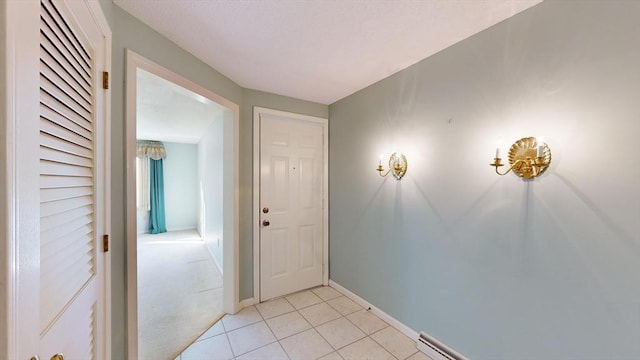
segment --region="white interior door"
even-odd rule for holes
[[[260,300],[265,300],[323,284],[324,275],[324,247],[325,229],[324,225],[325,151],[325,127],[323,123],[297,119],[293,116],[289,117],[261,113],[260,119]]]
[[[19,152],[16,174],[18,211],[15,220],[16,236],[13,240],[18,247],[16,286],[18,299],[14,339],[10,346],[16,346],[16,358],[30,358],[37,355],[44,360],[58,354],[57,359],[102,359],[110,354],[104,341],[108,338],[108,284],[105,278],[109,256],[103,252],[103,236],[108,230],[108,189],[104,182],[109,174],[106,155],[108,96],[102,85],[102,72],[108,70],[109,40],[105,21],[98,25],[96,18],[102,15],[96,2],[92,6],[84,1],[42,0],[25,2],[19,13],[22,20],[31,27],[23,34],[25,43],[17,46],[17,53],[28,56],[17,60],[16,73],[40,72],[37,81],[24,81],[23,91],[16,96],[14,106],[21,115],[16,124],[16,146]]]
[[[104,104],[97,104],[102,98],[102,73],[105,55],[105,39],[85,4],[77,1],[63,2],[41,0],[40,79],[40,342],[40,352],[45,358],[57,353],[64,354],[65,359],[96,359],[103,317],[102,298],[104,284],[104,269],[101,238],[105,232],[104,215],[104,163],[104,119],[100,119],[97,110]]]

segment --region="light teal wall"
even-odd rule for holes
[[[168,231],[190,229],[196,229],[198,217],[198,145],[182,143],[164,142],[167,155],[163,165],[164,177],[166,226]]]
[[[548,0],[330,106],[330,278],[417,331],[424,330],[473,359],[640,359],[640,164],[637,141],[640,127],[640,1],[558,1]],[[490,166],[497,136],[502,135],[507,146],[521,137],[544,135],[552,151],[552,166],[542,177],[526,183],[511,174],[499,178]],[[375,171],[379,154],[397,150],[408,153],[408,173],[404,179],[380,178]]]
[[[99,0],[100,4],[113,32],[111,91],[112,101],[111,137],[112,175],[112,255],[112,345],[113,359],[126,359],[126,283],[125,192],[125,170],[124,147],[125,132],[124,109],[125,50],[129,49],[240,105],[240,164],[239,175],[241,184],[240,197],[240,299],[253,297],[252,210],[252,110],[253,106],[262,106],[309,115],[326,117],[328,113],[328,106],[299,100],[262,92],[244,89],[128,14],[108,0]]]

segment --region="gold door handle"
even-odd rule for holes
[[[271,223],[267,220],[263,220],[262,225],[265,226],[269,226],[270,224]]]
[[[266,214],[267,213],[269,212],[269,208],[268,207],[264,207],[262,210],[262,212]]]
[[[54,355],[49,359],[52,360],[64,360],[64,356],[63,353],[59,353]]]

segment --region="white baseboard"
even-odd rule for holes
[[[370,309],[371,312],[390,325],[405,335],[413,340],[418,340],[418,333],[401,322],[378,308],[374,306],[365,300],[339,284],[332,280],[329,280],[329,285],[366,309]]]
[[[207,239],[203,236],[201,236],[202,240],[204,243],[206,249],[213,261],[220,274],[223,275],[223,266],[220,265],[210,245],[211,241],[208,243]]]
[[[223,275],[223,272],[222,267],[218,262],[216,258],[213,253],[209,250],[209,254],[210,254],[220,274]]]
[[[167,228],[167,230],[168,232],[173,231],[182,231],[195,230],[197,233],[197,228],[195,227],[178,227],[174,228]]]

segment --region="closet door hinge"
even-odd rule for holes
[[[103,236],[103,240],[102,244],[103,246],[103,250],[105,253],[109,251],[109,236],[108,234],[104,234]]]
[[[102,86],[104,90],[109,89],[109,73],[105,71],[102,74]]]

